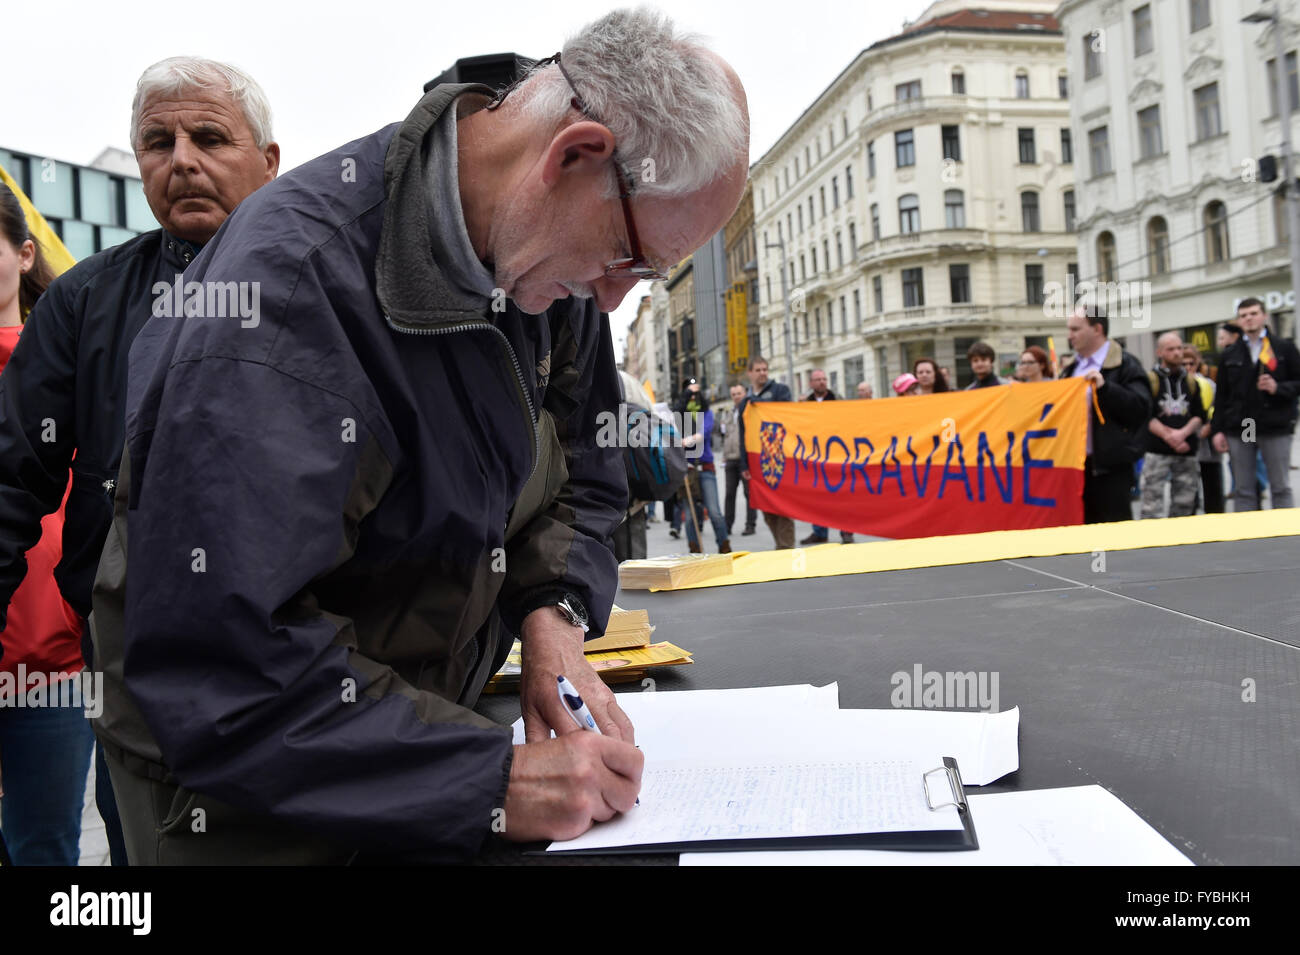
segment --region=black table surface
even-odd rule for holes
[[[657,640],[669,640],[694,652],[695,665],[652,671],[656,691],[838,682],[842,708],[889,708],[897,671],[983,671],[998,676],[999,710],[1020,707],[1020,770],[975,793],[1099,784],[1114,793],[1197,864],[1300,864],[1300,540],[1278,538],[994,562],[662,593],[620,591],[618,605],[648,609]],[[519,717],[517,695],[483,696],[478,711],[506,724]],[[529,861],[513,847],[495,846],[483,861]],[[618,692],[642,692],[641,684],[629,684]],[[637,862],[673,862],[671,855]]]

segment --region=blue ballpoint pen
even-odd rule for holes
[[[557,689],[561,702],[567,711],[581,729],[594,732],[599,735],[603,735],[596,724],[587,706],[571,683],[562,674],[557,676]],[[636,805],[640,805],[639,796],[636,800]]]
[[[595,732],[602,735],[588,708],[572,684],[562,675],[557,675],[557,688],[561,702],[574,720],[581,729]]]

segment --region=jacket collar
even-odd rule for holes
[[[161,232],[162,251],[164,258],[168,263],[177,267],[182,273],[203,248],[202,244],[192,242],[176,237],[163,228]]]
[[[425,138],[445,110],[464,92],[479,92],[491,97],[496,94],[492,87],[472,83],[437,85],[422,98],[400,126],[387,149],[384,168],[386,203],[375,268],[378,299],[388,318],[398,324],[423,328],[469,321],[483,321],[484,303],[455,289],[435,262],[429,245],[428,203],[423,178],[423,159]]]
[[[1106,356],[1101,366],[1102,371],[1118,368],[1122,362],[1124,353],[1122,346],[1116,340],[1108,339],[1109,345]],[[1077,353],[1070,361],[1066,367],[1072,371],[1078,364],[1080,360]]]
[[[1103,371],[1118,368],[1122,362],[1124,351],[1121,345],[1116,340],[1109,340],[1109,346],[1106,357],[1101,366]]]

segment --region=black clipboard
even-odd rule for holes
[[[709,840],[649,844],[529,853],[549,855],[640,855],[689,852],[746,851],[769,849],[882,849],[908,851],[977,851],[979,845],[966,793],[955,757],[944,757],[942,765],[921,774],[927,805],[932,812],[951,806],[956,807],[963,828],[899,832]],[[931,776],[941,773],[949,791],[931,789]]]

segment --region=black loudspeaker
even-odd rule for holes
[[[1278,161],[1276,157],[1272,155],[1267,155],[1258,159],[1258,173],[1259,181],[1264,182],[1274,182],[1278,177]]]

